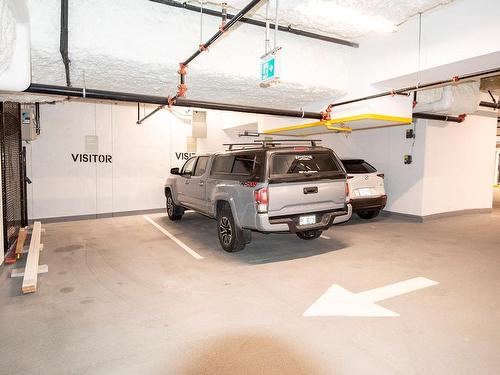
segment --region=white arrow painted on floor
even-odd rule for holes
[[[304,312],[303,316],[307,317],[318,316],[347,316],[370,317],[378,317],[399,316],[399,314],[380,306],[375,303],[383,300],[439,284],[438,282],[422,277],[416,277],[408,280],[358,293],[353,293],[336,284],[332,285],[325,293]]]

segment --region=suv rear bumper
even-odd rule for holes
[[[357,212],[370,209],[383,209],[386,205],[387,199],[387,195],[384,195],[377,197],[357,198],[351,199],[350,203],[351,203],[353,212]]]
[[[273,217],[269,218],[267,214],[258,214],[257,221],[256,230],[262,232],[288,232],[293,233],[310,230],[324,230],[332,226],[336,217],[348,214],[348,210],[345,206],[344,208],[334,210],[319,212],[305,213],[301,215],[296,215]],[[299,225],[299,217],[304,215],[316,215],[316,224],[304,225]]]

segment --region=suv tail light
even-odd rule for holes
[[[268,194],[268,189],[266,188],[260,188],[262,189],[255,190],[254,193],[254,197],[257,207],[257,212],[260,213],[266,213],[268,210],[268,205],[269,201]]]
[[[348,203],[350,202],[349,184],[346,181],[345,186],[345,202]]]
[[[384,178],[385,174],[384,176],[384,173],[378,173],[377,176],[383,178]]]

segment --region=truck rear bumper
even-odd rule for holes
[[[359,198],[351,199],[352,211],[355,212],[372,209],[382,209],[385,207],[387,200],[387,195],[384,195],[377,197]]]
[[[267,214],[259,214],[257,221],[257,230],[261,232],[288,232],[293,233],[310,230],[324,230],[332,226],[336,217],[342,216],[348,214],[348,207],[342,207],[344,208],[320,212],[306,213],[302,215],[316,215],[316,223],[308,225],[299,225],[299,219],[300,215],[281,216],[269,218]]]

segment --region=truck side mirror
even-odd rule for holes
[[[172,168],[170,171],[171,174],[174,175],[179,175],[180,173],[179,168]]]

